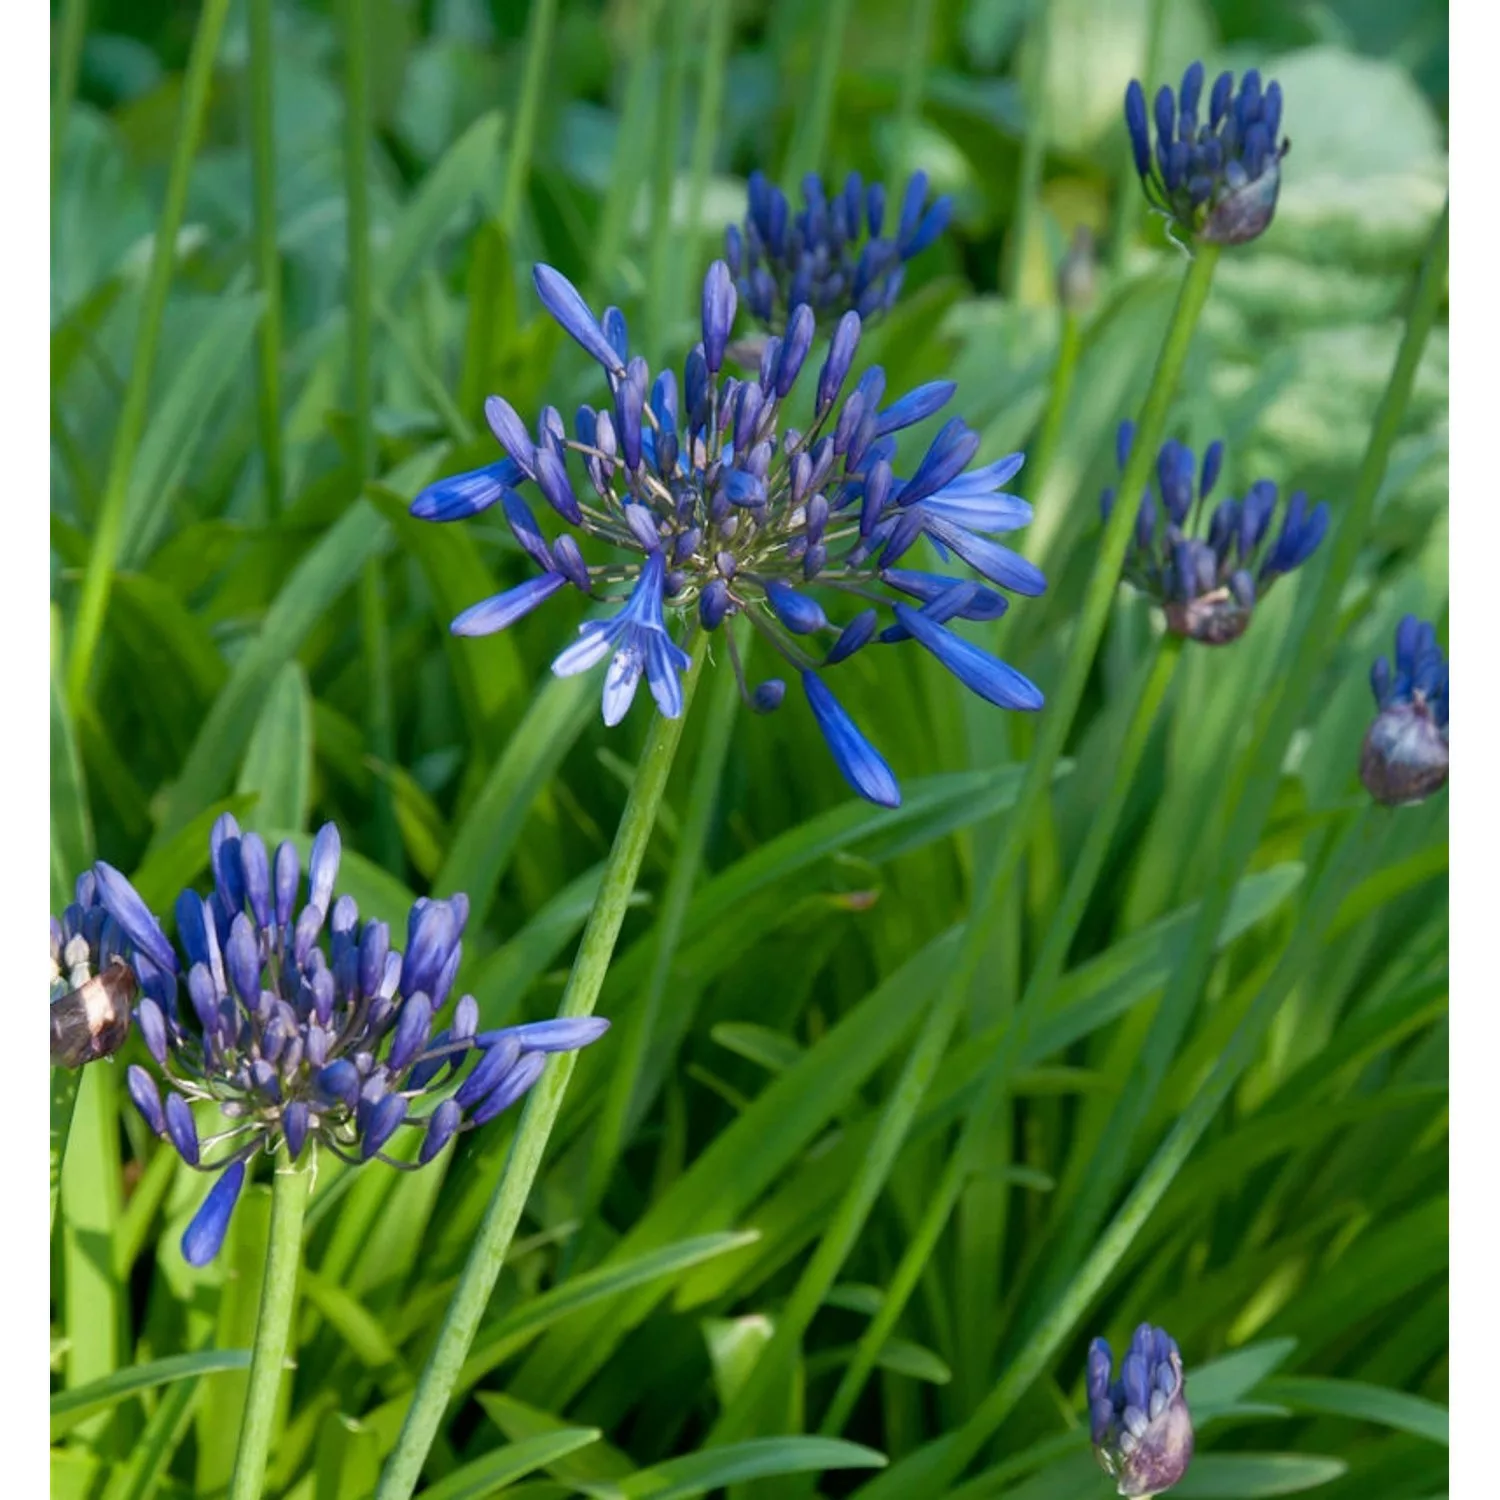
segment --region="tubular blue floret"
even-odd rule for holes
[[[1155,487],[1148,486],[1141,499],[1132,544],[1126,555],[1124,578],[1162,606],[1170,631],[1212,646],[1232,642],[1246,630],[1256,603],[1280,576],[1295,570],[1312,556],[1326,535],[1331,515],[1325,503],[1308,510],[1306,495],[1299,491],[1288,502],[1273,541],[1271,528],[1278,502],[1277,485],[1265,479],[1254,481],[1241,500],[1229,496],[1211,508],[1206,503],[1222,471],[1224,444],[1218,440],[1209,445],[1200,468],[1191,449],[1169,438],[1158,452]],[[1117,443],[1117,456],[1122,471],[1129,457],[1134,427],[1123,422]],[[1100,495],[1106,522],[1116,497],[1112,488]]]
[[[1244,74],[1236,96],[1232,74],[1220,74],[1211,90],[1207,123],[1200,124],[1198,113],[1205,75],[1202,62],[1193,62],[1185,72],[1178,95],[1164,85],[1157,92],[1149,120],[1144,89],[1133,79],[1125,92],[1125,120],[1135,166],[1150,203],[1185,241],[1200,240],[1227,245],[1249,242],[1264,231],[1274,215],[1280,180],[1280,163],[1291,143],[1279,138],[1283,101],[1279,85],[1273,82],[1262,89],[1259,73],[1252,69]]]
[[[1361,746],[1360,771],[1361,781],[1376,801],[1392,807],[1420,802],[1440,789],[1448,779],[1448,663],[1436,639],[1435,626],[1406,614],[1396,630],[1394,664],[1383,656],[1377,659],[1371,670],[1371,683],[1378,712]]]
[[[747,270],[753,247],[797,247],[808,225],[847,241],[878,225],[860,252],[869,286],[887,286],[896,243],[920,242],[948,210],[926,202],[923,182],[908,189],[889,249],[876,247],[885,207],[857,178],[831,196],[815,181],[806,185],[807,214],[794,217],[779,192],[758,175],[751,182],[749,220],[702,282],[702,340],[687,355],[681,380],[629,353],[622,321],[607,314],[601,326],[563,277],[536,273],[548,307],[583,346],[608,342],[609,402],[577,408],[570,439],[556,410],[546,407],[533,433],[500,397],[489,402],[490,426],[523,473],[499,495],[508,525],[536,574],[461,612],[450,628],[460,636],[508,628],[570,584],[607,605],[552,662],[558,676],[604,667],[601,713],[610,726],[624,718],[643,678],[663,715],[680,715],[689,660],[677,637],[688,619],[713,632],[734,615],[745,615],[764,642],[800,675],[832,669],[869,645],[910,639],[911,634],[890,611],[897,595],[931,604],[929,574],[906,556],[925,542],[938,562],[957,557],[992,585],[1032,596],[1047,586],[1036,566],[989,538],[1029,524],[1031,506],[1005,489],[1023,464],[1019,453],[973,468],[981,438],[959,417],[950,418],[908,470],[899,457],[902,433],[940,412],[955,396],[953,382],[934,381],[887,400],[885,372],[874,365],[849,384],[863,324],[853,307],[838,315],[821,360],[816,358],[818,303],[794,298],[786,326],[758,346],[755,375],[723,375],[737,306],[762,295]],[[843,713],[809,690],[829,741],[856,790],[890,804],[894,786],[845,733],[829,732]],[[944,595],[943,620],[994,620],[1007,606],[996,589],[970,585],[962,596]],[[967,668],[954,674],[994,701],[1014,706],[1019,690],[997,688],[998,675],[966,669],[974,662],[956,636],[950,654]],[[737,657],[734,666],[745,701],[763,713],[781,704],[779,676],[751,691]],[[785,427],[783,403],[795,399],[798,382],[815,384],[809,428]],[[548,504],[540,519],[521,492],[529,483]],[[321,918],[296,938],[304,955],[316,941]],[[580,541],[597,543],[611,561],[592,563]],[[830,606],[853,595],[860,606],[834,619]]]

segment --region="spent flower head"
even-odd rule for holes
[[[1154,488],[1149,482],[1142,495],[1124,573],[1126,579],[1162,606],[1168,627],[1175,634],[1214,646],[1234,641],[1246,630],[1255,605],[1276,581],[1308,560],[1323,540],[1329,521],[1328,505],[1320,503],[1309,510],[1304,491],[1291,494],[1274,535],[1272,523],[1278,506],[1278,486],[1262,478],[1251,485],[1242,499],[1224,498],[1209,513],[1207,504],[1223,465],[1223,443],[1211,443],[1199,468],[1191,448],[1169,439],[1159,451]],[[1134,439],[1134,425],[1126,420],[1119,428],[1115,453],[1122,472],[1126,466]],[[1101,509],[1107,522],[1117,495],[1112,486],[1101,494]]]
[[[1360,779],[1375,800],[1390,807],[1420,802],[1441,788],[1449,778],[1448,713],[1449,668],[1433,625],[1407,614],[1396,629],[1395,665],[1382,655],[1372,666],[1371,683],[1379,713],[1364,738],[1360,761]]]
[[[1097,1337],[1089,1347],[1086,1379],[1092,1445],[1101,1464],[1117,1481],[1119,1495],[1129,1497],[1151,1497],[1162,1493],[1180,1481],[1192,1457],[1194,1444],[1193,1425],[1186,1401],[1182,1360],[1176,1342],[1162,1329],[1143,1323],[1135,1332],[1117,1378],[1112,1379],[1113,1357],[1107,1341]]]
[[[865,185],[859,173],[851,171],[842,188],[829,192],[819,174],[807,174],[802,183],[804,207],[794,214],[785,194],[757,170],[748,179],[748,209],[743,225],[726,229],[726,260],[740,295],[752,315],[769,331],[784,332],[789,316],[801,305],[809,305],[820,329],[831,328],[843,313],[854,310],[865,321],[893,306],[902,286],[906,262],[935,242],[951,220],[952,200],[946,194],[927,204],[927,176],[919,171],[907,182],[898,211],[888,214],[886,189],[879,183]]]
[[[482,1032],[473,996],[459,998],[446,1024],[433,1031],[458,971],[468,898],[418,899],[409,913],[403,954],[383,921],[361,921],[353,897],[333,895],[341,853],[337,828],[325,824],[312,843],[305,894],[297,849],[286,841],[270,856],[262,840],[226,814],[215,823],[209,842],[214,888],[206,898],[185,889],[176,900],[177,949],[126,878],[102,862],[93,871],[99,901],[120,930],[142,982],[135,1020],[156,1071],[134,1064],[127,1071],[127,1091],[152,1132],[170,1142],[185,1163],[218,1178],[182,1237],[184,1257],[203,1266],[219,1252],[251,1158],[260,1151],[297,1161],[307,1149],[323,1149],[354,1165],[378,1158],[405,1170],[426,1165],[458,1132],[483,1125],[521,1097],[539,1078],[547,1053],[577,1049],[603,1034],[607,1021],[569,1018]],[[422,1133],[414,1162],[393,1158],[384,1150],[400,1130]],[[216,1109],[213,1133],[201,1136],[198,1105]],[[456,1088],[447,1087],[471,1064]]]
[[[1274,215],[1280,182],[1280,163],[1291,143],[1279,137],[1283,102],[1279,83],[1263,85],[1258,70],[1246,70],[1236,92],[1233,73],[1221,72],[1210,89],[1205,119],[1200,116],[1205,78],[1203,63],[1194,61],[1185,72],[1177,95],[1166,85],[1158,91],[1149,118],[1145,93],[1139,81],[1132,80],[1126,91],[1125,114],[1135,165],[1148,199],[1187,243],[1196,240],[1225,245],[1242,244],[1262,234]]]
[[[129,1035],[132,1004],[138,989],[130,944],[99,898],[99,888],[93,872],[86,872],[76,880],[74,901],[50,921],[51,1059],[53,1066],[78,1067],[117,1052]],[[134,959],[149,971],[150,959]]]
[[[571,283],[550,267],[536,267],[535,286],[549,312],[606,371],[610,402],[578,408],[570,437],[556,409],[547,407],[532,433],[506,400],[490,397],[485,413],[508,457],[483,469],[437,481],[415,498],[412,514],[435,521],[460,520],[499,502],[515,538],[540,571],[526,582],[464,610],[451,625],[455,635],[483,635],[506,627],[567,586],[620,604],[614,615],[589,620],[553,664],[555,674],[575,674],[607,660],[602,707],[607,725],[623,719],[643,677],[663,715],[680,715],[688,656],[673,634],[698,626],[713,633],[732,615],[743,614],[796,675],[839,768],[859,795],[892,807],[901,800],[895,777],[819,675],[869,645],[914,638],[972,691],[1003,708],[1038,710],[1043,695],[1020,673],[947,628],[948,621],[997,619],[1008,603],[989,583],[1025,595],[1041,594],[1046,582],[1037,567],[988,538],[1026,525],[1032,507],[1002,489],[1024,462],[1019,453],[971,470],[980,439],[959,417],[948,421],[904,479],[896,473],[898,434],[942,409],[956,388],[938,380],[886,402],[884,371],[873,366],[845,390],[861,332],[859,313],[844,312],[802,405],[810,420],[800,429],[788,425],[786,406],[809,364],[817,326],[813,309],[803,302],[763,350],[758,378],[739,379],[722,372],[738,298],[728,265],[717,260],[702,283],[702,339],[687,355],[681,386],[669,368],[653,377],[643,357],[629,355],[624,318],[613,308],[597,320]],[[731,632],[724,636],[746,703],[763,713],[779,707],[786,684],[777,676],[749,690]],[[941,559],[956,555],[986,584],[909,566],[909,554],[923,536]],[[567,529],[550,542],[519,490],[530,483]],[[611,562],[587,563],[574,533],[614,550]],[[858,608],[849,619],[831,621],[819,596]]]

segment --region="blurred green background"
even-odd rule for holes
[[[1038,515],[1019,545],[1049,572],[1047,597],[1016,601],[993,643],[1046,690],[1089,571],[1116,423],[1139,406],[1183,264],[1128,182],[1120,100],[1162,14],[1152,85],[1195,58],[1280,79],[1291,146],[1276,223],[1260,241],[1223,258],[1172,422],[1195,449],[1224,436],[1232,492],[1263,474],[1340,509],[1397,347],[1407,291],[1446,191],[1447,7],[1413,0],[875,0],[617,3],[369,0],[368,258],[350,269],[346,10],[316,3],[267,5],[271,45],[253,67],[249,4],[230,3],[195,131],[184,131],[188,55],[210,5],[74,0],[54,7],[52,312],[53,910],[94,856],[119,864],[154,905],[205,874],[208,825],[225,808],[269,834],[341,824],[348,884],[368,914],[397,918],[415,894],[465,888],[474,902],[463,977],[491,1024],[552,1013],[639,744],[645,709],[606,733],[593,678],[552,681],[546,667],[572,629],[564,604],[486,641],[452,641],[448,619],[527,569],[500,522],[421,526],[404,509],[428,479],[494,458],[480,403],[499,391],[524,414],[600,398],[597,373],[536,307],[528,271],[543,259],[626,312],[655,365],[692,343],[700,278],[757,165],[790,187],[807,167],[900,183],[918,166],[957,201],[954,228],[911,266],[902,302],[864,341],[894,388],[949,374],[986,459],[1036,444],[1058,365],[1057,265],[1077,225],[1094,230],[1102,263],[1052,445],[1017,481]],[[1015,783],[1030,727],[971,700],[919,651],[859,655],[838,689],[904,783],[901,815],[854,809],[802,705],[734,724],[693,899],[620,1160],[589,1190],[610,1044],[584,1055],[493,1316],[607,1261],[626,1231],[645,1249],[743,1227],[762,1239],[555,1319],[505,1353],[451,1422],[430,1477],[567,1420],[607,1436],[507,1494],[615,1494],[624,1474],[695,1450],[805,1263],[882,1108],[930,989],[931,947],[963,914],[972,864]],[[1379,856],[1237,1092],[1057,1367],[1033,1388],[987,1453],[1003,1472],[964,1497],[1105,1495],[1077,1426],[1087,1336],[1162,1322],[1206,1375],[1200,1457],[1181,1495],[1423,1499],[1445,1492],[1446,1222],[1446,796],[1382,822]],[[1057,1047],[1038,1056],[845,1434],[896,1459],[963,1421],[1013,1353],[1080,1169],[1122,1088],[1223,832],[1225,776],[1285,655],[1302,578],[1277,587],[1237,647],[1185,656],[1054,1003]],[[311,1224],[295,1393],[273,1460],[273,1491],[311,1500],[366,1494],[509,1139],[505,1122],[429,1173],[321,1174]],[[1131,1160],[1143,1163],[1294,932],[1307,888],[1353,807],[1370,663],[1408,609],[1444,621],[1447,590],[1447,341],[1430,338],[1327,676],[1300,732],[1211,985]],[[265,1229],[263,1189],[250,1193],[220,1266],[189,1272],[176,1239],[204,1188],[123,1111],[113,1068],[87,1071],[54,1250],[55,1389],[72,1389],[184,1348],[245,1346]],[[1112,762],[1155,626],[1146,606],[1122,593],[1043,829],[995,939],[985,984],[805,1351],[781,1431],[812,1430],[943,1165],[972,1071],[1025,980]],[[151,1392],[56,1432],[55,1495],[216,1494],[226,1480],[240,1373],[192,1381],[180,1412]],[[710,713],[694,715],[601,1011],[616,1017],[639,999]],[[175,253],[153,284],[150,253],[185,138]],[[1332,1396],[1312,1379],[1370,1384],[1420,1401]],[[168,1434],[149,1471],[129,1454],[157,1426]],[[858,1063],[822,1050],[877,1026]]]

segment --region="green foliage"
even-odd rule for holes
[[[977,982],[923,1088],[891,1102],[957,949],[978,872],[1016,812],[1032,730],[970,706],[925,652],[870,650],[843,667],[839,692],[903,779],[898,812],[852,803],[802,707],[718,721],[700,693],[598,1008],[617,1029],[580,1058],[519,1231],[424,1472],[424,1497],[897,1496],[1074,1500],[1111,1491],[1087,1451],[1081,1368],[1088,1338],[1160,1322],[1182,1343],[1199,1451],[1178,1496],[1418,1500],[1447,1490],[1447,798],[1371,819],[1367,859],[1351,874],[1335,856],[1362,798],[1353,770],[1371,710],[1365,672],[1405,611],[1446,617],[1447,330],[1427,344],[1326,653],[1243,869],[1222,869],[1264,704],[1286,679],[1323,560],[1278,588],[1236,646],[1183,653],[1059,974],[1016,1010],[1115,768],[1158,625],[1122,594]],[[1124,259],[1102,270],[1045,468],[1017,481],[1038,512],[1020,547],[1047,567],[1048,595],[1017,602],[989,641],[1049,692],[1058,682],[1094,558],[1117,421],[1139,410],[1183,262],[1119,191],[1121,90],[1148,54],[1149,0],[884,0],[859,7],[602,0],[370,0],[368,386],[351,369],[342,5],[275,0],[269,62],[256,62],[245,4],[191,50],[221,6],[58,6],[52,313],[51,909],[95,857],[119,866],[158,910],[206,872],[207,829],[221,812],[303,849],[326,819],[344,831],[343,890],[398,925],[417,894],[467,891],[473,904],[461,978],[489,1027],[554,1014],[643,738],[643,706],[616,732],[598,723],[596,678],[552,679],[547,666],[581,615],[558,597],[538,619],[478,641],[447,634],[459,609],[525,576],[526,561],[492,514],[455,527],[413,522],[405,507],[430,477],[492,459],[481,398],[501,391],[524,413],[599,397],[585,358],[536,309],[530,264],[554,263],[677,360],[694,336],[698,278],[755,165],[781,178],[791,162],[895,180],[919,164],[957,201],[956,229],[912,265],[902,301],[861,350],[903,385],[950,375],[987,460],[1037,442],[1062,337],[1052,267],[1075,226],[1128,221]],[[1279,77],[1293,148],[1273,229],[1222,262],[1170,421],[1196,447],[1225,436],[1231,493],[1263,474],[1347,509],[1446,180],[1443,9],[1427,0],[1326,5],[1167,0],[1157,53],[1164,78],[1194,56]],[[219,1262],[189,1270],[177,1242],[205,1187],[141,1127],[121,1088],[123,1058],[54,1083],[53,1494],[101,1500],[222,1493],[232,1467],[270,1218],[265,1188],[249,1189]],[[372,1494],[514,1134],[509,1116],[413,1175],[321,1162],[308,1216],[290,1376],[274,1412],[267,1493],[309,1500]],[[1011,1046],[1006,1105],[838,1431],[825,1421],[1001,1050]],[[1158,1196],[1032,1376],[1020,1359],[1097,1242],[1069,1231],[1116,1119],[1140,1120],[1101,1208],[1115,1214],[1151,1167]],[[1206,896],[1230,902],[1180,1034],[1157,1019],[1196,943]],[[1007,1409],[959,1480],[923,1487],[997,1387]],[[252,100],[268,83],[273,223],[255,223]],[[798,1287],[826,1288],[792,1351],[747,1388]],[[870,1190],[859,1234],[805,1280],[855,1180]],[[1157,1155],[1207,1089],[1226,1096],[1182,1159]],[[1232,1080],[1218,1066],[1273,983],[1283,993]],[[1023,143],[1044,129],[1039,198],[1020,212]],[[362,484],[359,389],[370,390],[373,470]],[[995,292],[1014,255],[1016,298]]]

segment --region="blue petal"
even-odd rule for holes
[[[953,495],[953,486],[937,495],[931,496],[920,502],[922,509],[956,525],[972,530],[993,533],[1004,533],[1024,527],[1034,518],[1031,503],[1003,492],[984,495]]]
[[[232,1213],[243,1185],[246,1167],[241,1160],[230,1164],[219,1177],[184,1232],[181,1242],[182,1253],[188,1264],[200,1268],[210,1263],[222,1247]]]
[[[99,860],[93,867],[99,901],[131,943],[167,973],[176,974],[178,970],[177,958],[157,920],[126,877],[112,866]]]
[[[804,670],[800,675],[811,708],[839,769],[853,789],[868,800],[887,807],[898,807],[901,801],[900,790],[893,773],[880,755],[858,729],[846,711],[826,686],[814,673]]]
[[[481,636],[497,632],[526,615],[565,585],[566,580],[561,574],[553,572],[530,579],[513,588],[470,607],[455,618],[450,627],[451,633],[457,636]]]
[[[513,1038],[526,1051],[551,1053],[576,1050],[595,1041],[609,1029],[610,1023],[606,1018],[595,1016],[564,1017],[514,1026],[480,1034],[476,1039],[479,1046],[488,1048],[504,1037]]]
[[[465,519],[484,511],[501,499],[508,484],[513,484],[523,477],[515,464],[507,458],[479,469],[442,478],[425,487],[410,505],[410,514],[419,519],[442,522]]]
[[[922,612],[897,603],[894,607],[899,622],[954,675],[976,694],[999,707],[1032,711],[1040,709],[1044,702],[1043,694],[1028,679],[1007,664],[936,623]]]
[[[1009,549],[979,537],[961,527],[952,525],[940,518],[931,518],[927,528],[929,536],[937,543],[946,545],[984,577],[1018,594],[1033,596],[1042,594],[1046,588],[1046,578],[1037,567]]]
[[[625,365],[605,334],[581,295],[568,279],[552,267],[539,263],[534,267],[533,278],[538,295],[550,314],[576,341],[608,371],[614,374],[623,372]]]
[[[912,426],[935,413],[950,400],[957,386],[953,381],[935,381],[917,387],[896,401],[877,417],[876,435],[885,435]]]

